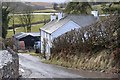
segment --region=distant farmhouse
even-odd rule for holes
[[[97,21],[98,17],[98,11],[93,11],[90,13],[94,15],[67,15],[63,17],[63,13],[58,13],[58,16],[57,16],[54,14],[51,15],[51,21],[45,25],[41,28],[40,27],[41,42],[41,53],[43,53],[45,51],[46,54],[47,52],[49,57],[50,55],[50,51],[51,53],[50,49],[52,46],[52,41],[59,36],[67,32],[72,30],[72,29],[84,27],[88,25],[90,25],[95,22]]]
[[[16,34],[13,36],[14,44],[15,45],[17,49],[26,49],[33,48],[34,47],[34,43],[37,41],[40,41],[40,33],[39,32],[37,33],[26,33],[23,32]]]

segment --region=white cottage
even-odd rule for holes
[[[61,35],[67,32],[72,30],[73,29],[83,27],[91,24],[97,21],[97,20],[96,16],[92,16],[95,15],[92,13],[93,15],[68,15],[64,17],[63,18],[63,14],[62,13],[58,13],[58,17],[56,20],[56,15],[54,14],[55,15],[51,15],[51,21],[43,26],[44,27],[40,28],[41,40],[41,52],[42,54],[45,50],[45,53],[47,53],[47,56],[50,56],[50,51],[51,53],[50,49],[52,46],[52,42],[54,38],[56,38]]]

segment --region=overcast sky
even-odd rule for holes
[[[53,2],[62,3],[66,1],[71,1],[69,0],[25,0],[23,1],[32,2]]]
[[[72,0],[0,0],[0,1],[5,2],[18,2],[22,1],[27,2],[54,2],[61,3],[70,1]]]
[[[19,2],[17,1],[21,2],[19,1],[32,2],[55,2],[60,3],[72,1],[73,2],[88,2],[86,1],[91,2],[119,2],[120,0],[0,0],[0,1],[5,2]]]

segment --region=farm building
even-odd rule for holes
[[[33,48],[34,47],[34,43],[37,41],[40,41],[40,33],[26,33],[23,32],[16,34],[13,36],[14,44],[15,45],[17,49],[26,49]]]
[[[88,15],[82,14],[84,15],[80,14],[82,15],[67,15],[64,17],[63,18],[63,13],[58,13],[58,16],[54,15],[56,14],[52,15],[51,16],[51,21],[43,26],[44,27],[40,28],[41,42],[41,53],[45,52],[46,54],[47,52],[47,56],[50,56],[50,51],[51,53],[50,49],[52,46],[52,41],[59,36],[67,32],[72,30],[73,29],[88,26],[86,25],[90,25],[98,20],[98,16],[95,14],[98,13],[97,11],[95,12],[96,11],[90,13],[94,15]],[[55,18],[58,17],[57,19]]]

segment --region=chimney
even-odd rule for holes
[[[58,14],[58,21],[63,18],[63,14],[64,13],[60,12]]]
[[[91,14],[98,19],[99,17],[99,13],[96,9],[95,11],[91,11]]]
[[[54,14],[51,14],[51,21],[55,20],[56,18],[55,12]]]

